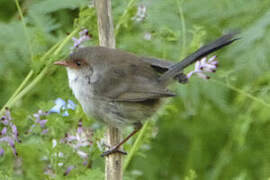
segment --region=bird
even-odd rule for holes
[[[228,33],[200,48],[185,58],[181,62],[176,63],[161,59],[149,57],[144,57],[118,49],[96,46],[85,47],[79,48],[70,54],[68,58],[64,60],[57,61],[53,64],[66,67],[67,71],[69,85],[74,95],[81,105],[86,115],[90,116],[99,121],[116,128],[124,128],[127,126],[133,126],[134,130],[118,144],[103,152],[102,156],[107,156],[113,153],[125,153],[119,149],[125,142],[140,130],[144,122],[156,113],[166,98],[173,97],[177,95],[167,88],[172,83],[177,81],[183,84],[187,79],[183,70],[190,65],[211,53],[220,49],[232,43],[237,40],[236,33]]]

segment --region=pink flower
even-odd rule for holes
[[[83,47],[82,43],[91,39],[87,29],[85,29],[80,32],[79,33],[79,37],[78,39],[74,37],[72,37],[73,42],[74,44],[71,48],[71,50],[77,49],[78,48]]]
[[[195,67],[194,70],[188,73],[187,76],[188,80],[193,74],[195,74],[201,78],[206,79],[207,79],[211,78],[203,73],[208,72],[212,72],[212,73],[216,72],[216,70],[218,66],[218,61],[216,60],[216,56],[212,56],[212,57],[208,59],[208,62],[206,57],[205,57],[195,63]]]

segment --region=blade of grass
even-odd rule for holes
[[[25,95],[45,76],[48,71],[49,68],[52,63],[52,58],[47,64],[35,78],[33,79],[31,83],[30,83],[26,86],[27,83],[33,74],[32,69],[27,76],[11,97],[7,102],[2,108],[0,112],[0,115],[1,117],[6,107],[10,108],[11,107],[15,104],[15,102],[22,98]],[[58,54],[64,47],[68,42],[75,34],[79,32],[80,28],[76,28],[73,32],[68,35],[65,39],[56,44],[46,53],[41,58],[41,59],[45,59],[51,56],[54,56]]]
[[[18,0],[15,0],[15,3],[20,17],[22,21],[24,32],[26,37],[29,50],[30,54],[30,59],[33,60],[33,55],[34,57],[32,47],[29,35],[28,34],[27,29],[24,18],[21,8],[19,4]]]
[[[181,2],[178,0],[176,0],[179,14],[181,23],[182,40],[182,47],[180,59],[183,59],[186,55],[186,30],[185,19],[182,7],[182,5],[184,1],[184,0],[181,1]]]

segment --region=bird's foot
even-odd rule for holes
[[[179,74],[175,76],[175,78],[179,83],[186,84],[188,81],[188,77],[182,72],[180,73]]]
[[[106,151],[101,154],[101,157],[104,157],[114,153],[119,153],[124,155],[128,154],[126,152],[118,149],[120,147],[117,146],[115,146]]]

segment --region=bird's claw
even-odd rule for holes
[[[175,78],[179,83],[186,84],[188,81],[188,79],[186,75],[182,72],[180,73],[179,74],[175,76]]]
[[[104,157],[114,153],[119,153],[125,155],[126,155],[128,154],[124,151],[118,149],[118,147],[114,147],[106,151],[101,154],[101,157]]]

